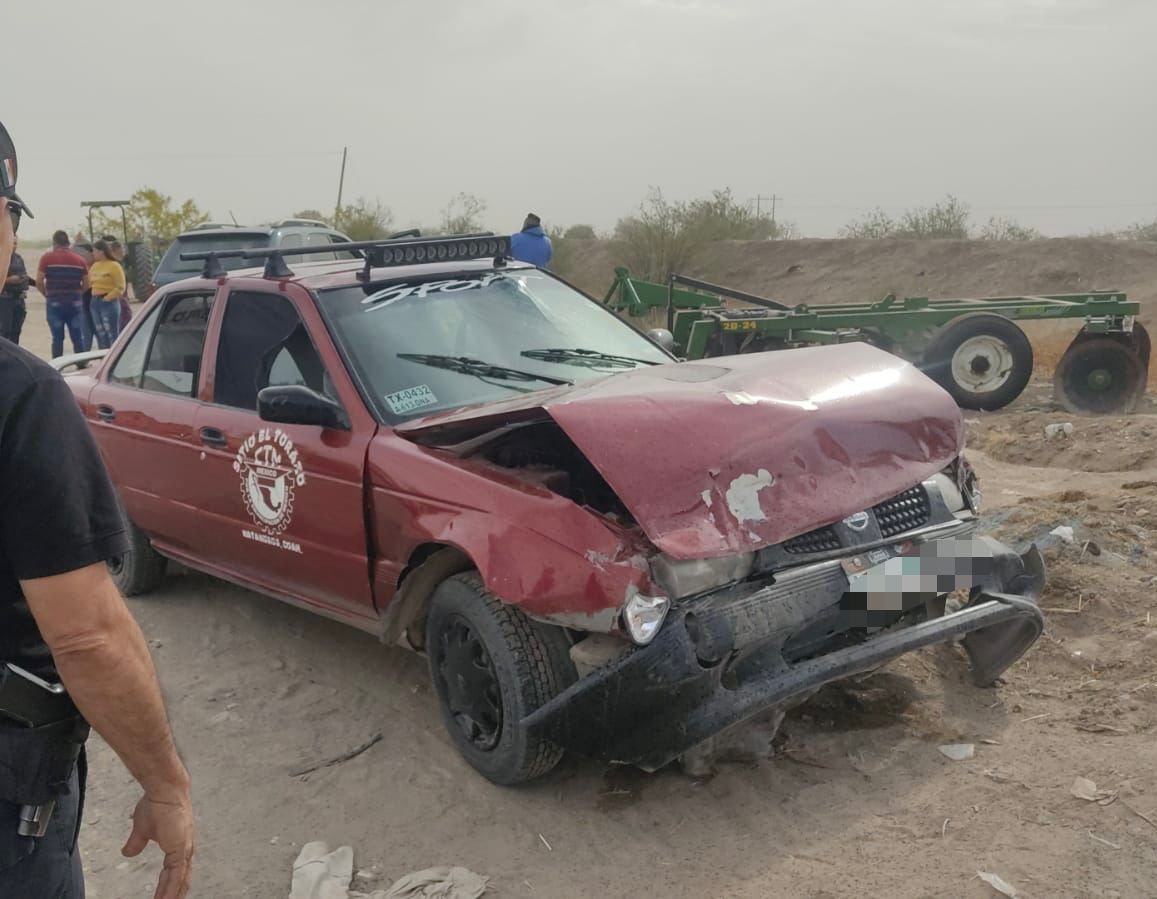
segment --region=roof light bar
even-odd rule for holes
[[[443,262],[453,262],[492,258],[501,265],[510,257],[510,238],[489,233],[476,233],[425,238],[397,238],[375,241],[328,244],[323,246],[186,252],[179,255],[182,261],[204,260],[203,278],[217,278],[222,276],[221,259],[236,258],[251,260],[266,259],[265,277],[276,278],[290,277],[294,273],[284,264],[285,257],[330,254],[336,251],[361,251],[366,263],[361,278],[367,281],[373,268]]]

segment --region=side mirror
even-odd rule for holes
[[[674,352],[676,345],[672,332],[664,328],[652,328],[645,333],[647,337],[669,352]]]
[[[272,423],[308,425],[337,430],[351,430],[351,424],[347,413],[339,403],[307,387],[298,385],[288,385],[263,388],[258,394],[258,412],[261,419]]]

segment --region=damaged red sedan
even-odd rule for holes
[[[509,261],[504,238],[467,236],[354,244],[318,263],[319,249],[236,251],[266,267],[229,273],[211,256],[201,276],[159,290],[106,358],[67,377],[107,461],[132,529],[133,550],[112,567],[119,586],[130,595],[157,588],[169,559],[329,616],[425,653],[447,730],[468,763],[495,783],[514,784],[547,773],[567,750],[655,770],[752,716],[798,704],[827,682],[865,671],[922,646],[960,640],[979,685],[991,684],[1040,636],[1043,563],[1034,548],[1023,555],[975,532],[980,491],[964,456],[962,416],[949,395],[907,363],[863,343],[680,363],[663,349],[660,335],[644,335],[548,272]]]

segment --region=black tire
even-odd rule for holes
[[[504,603],[488,592],[476,571],[448,577],[434,592],[426,620],[426,652],[445,727],[461,754],[479,773],[497,785],[514,785],[543,775],[556,767],[564,751],[553,743],[524,729],[520,720],[567,688],[577,678],[564,631],[533,621],[517,608]]]
[[[1024,332],[1011,320],[991,313],[969,313],[946,323],[934,336],[924,354],[921,369],[949,392],[961,408],[976,410],[992,411],[1006,406],[1017,398],[1028,384],[1033,371],[1034,357],[1031,344]]]
[[[130,545],[129,553],[108,563],[109,572],[114,583],[124,596],[135,596],[149,593],[158,587],[165,577],[167,560],[154,550],[147,536],[130,522],[126,522],[126,529]]]
[[[1128,414],[1135,410],[1145,390],[1148,369],[1132,345],[1110,336],[1099,337],[1085,336],[1072,343],[1056,367],[1054,374],[1054,393],[1056,398],[1067,411],[1075,413]]]
[[[150,285],[157,266],[157,259],[151,241],[146,237],[138,241],[130,241],[127,251],[128,275],[132,286],[133,294],[137,302],[143,302],[148,299]]]

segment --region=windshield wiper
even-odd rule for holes
[[[574,381],[542,375],[490,363],[470,357],[460,356],[399,353],[398,358],[434,367],[485,378],[516,381],[539,381],[554,385],[573,385]]]
[[[622,367],[634,367],[638,365],[658,365],[656,361],[624,356],[608,354],[593,350],[580,348],[547,348],[521,351],[520,355],[534,360],[559,363],[586,364],[591,366],[606,365]]]

